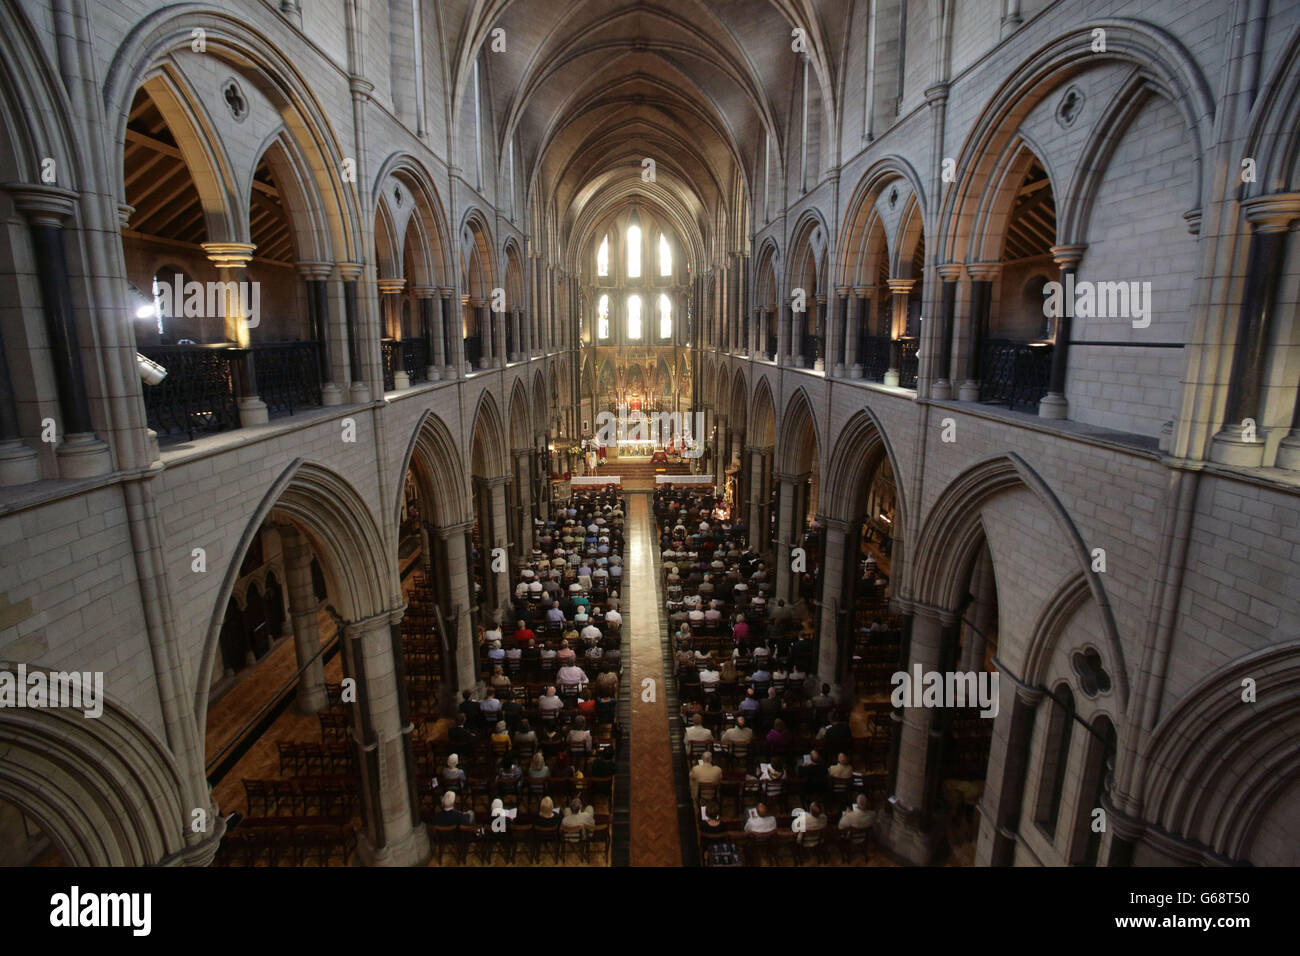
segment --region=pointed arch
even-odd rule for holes
[[[219,653],[220,634],[226,610],[248,548],[269,519],[276,516],[296,526],[310,541],[327,582],[334,607],[346,621],[358,621],[377,616],[399,603],[397,572],[390,551],[365,501],[345,479],[318,463],[299,458],[288,465],[262,499],[245,526],[216,597],[210,618],[198,675],[195,710],[198,726],[205,726],[212,667]]]
[[[469,493],[462,457],[450,430],[442,419],[431,410],[426,410],[417,423],[406,449],[394,499],[394,522],[399,521],[407,472],[411,472],[419,485],[422,501],[431,503],[433,512],[430,518],[437,526],[451,526],[471,519],[468,507]]]
[[[919,210],[920,220],[924,225],[928,212],[924,188],[917,172],[905,158],[891,154],[874,162],[860,178],[848,203],[840,232],[839,257],[835,269],[835,286],[856,286],[872,284],[875,273],[873,266],[876,257],[887,245],[876,209],[877,200],[891,182],[904,181]]]
[[[509,409],[510,447],[512,451],[531,447],[532,426],[526,389],[521,378],[517,378],[512,388]]]
[[[471,469],[473,476],[483,478],[499,477],[508,474],[507,447],[507,434],[497,402],[490,392],[485,389],[480,395],[473,420],[472,434]]]
[[[801,386],[794,390],[786,404],[777,438],[775,457],[775,470],[780,473],[799,474],[818,471],[820,463],[820,453],[824,445],[821,438],[816,416],[806,390]]]
[[[895,478],[895,511],[892,529],[894,578],[901,582],[907,579],[903,570],[907,565],[909,537],[913,532],[910,499],[899,460],[879,418],[871,408],[865,407],[854,413],[834,439],[835,453],[827,456],[828,464],[824,484],[822,512],[830,517],[850,522],[862,516],[867,506],[867,480],[874,474],[882,459],[887,460]]]
[[[1009,453],[978,462],[949,483],[931,508],[917,536],[911,570],[912,592],[917,603],[950,612],[963,605],[968,571],[985,539],[980,511],[987,502],[1010,489],[1023,488],[1035,496],[1058,527],[1064,547],[1074,555],[1076,573],[1084,579],[1102,625],[1101,639],[1114,666],[1115,686],[1122,708],[1127,706],[1129,691],[1128,670],[1110,603],[1099,575],[1092,570],[1091,554],[1069,514],[1046,482],[1017,454]],[[1039,625],[1039,644],[1049,640],[1049,628]]]
[[[756,447],[772,448],[775,444],[775,405],[768,377],[760,376],[754,392],[750,422],[750,443]]]
[[[167,746],[109,694],[101,694],[103,713],[89,720],[78,710],[64,707],[0,709],[0,797],[36,821],[70,866],[140,866],[181,862],[205,864],[215,852],[225,826],[218,817],[214,832],[186,848],[191,808],[184,805],[181,775]],[[51,673],[51,668],[27,663],[27,674]],[[0,670],[16,673],[19,664],[0,660]]]

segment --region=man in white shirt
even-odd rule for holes
[[[777,828],[777,822],[775,816],[770,815],[765,803],[759,802],[754,812],[745,823],[744,831],[751,833],[763,833],[774,832]]]
[[[737,744],[747,746],[752,742],[753,730],[747,726],[744,716],[737,716],[735,725],[724,732],[722,736],[722,744],[729,746]]]
[[[539,710],[543,712],[554,711],[560,711],[563,707],[563,703],[556,693],[556,687],[548,686],[544,694],[539,698],[538,705]]]
[[[584,643],[588,645],[599,641],[602,637],[601,631],[593,624],[589,623],[580,631],[580,636]]]
[[[858,796],[855,805],[851,808],[844,811],[839,822],[839,829],[865,829],[873,826],[876,813],[868,809],[867,795],[863,794]]]
[[[611,608],[605,612],[605,620],[607,624],[616,628],[621,626],[621,615],[617,609]]]
[[[692,725],[687,728],[684,734],[684,745],[688,752],[693,741],[706,741],[710,743],[714,741],[713,732],[708,728],[703,726],[703,719],[701,714],[695,714],[692,718]]]
[[[557,680],[560,684],[584,686],[588,683],[588,678],[584,671],[573,663],[572,663],[560,668],[557,674]]]
[[[701,685],[714,685],[718,683],[720,677],[719,672],[707,665],[698,670],[699,681]]]

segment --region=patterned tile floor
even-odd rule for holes
[[[628,496],[629,525],[624,555],[630,584],[625,595],[631,611],[625,614],[625,633],[630,644],[631,713],[630,860],[632,866],[682,866],[666,694],[659,629],[658,591],[654,568],[654,543],[647,495],[633,494]],[[654,685],[643,683],[648,677]]]

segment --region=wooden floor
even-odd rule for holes
[[[630,671],[624,675],[632,681],[630,822],[631,826],[630,864],[634,866],[682,866],[667,703],[668,696],[664,681],[659,618],[659,591],[654,569],[654,541],[647,495],[628,495],[629,524],[625,548],[625,564],[631,587],[627,588],[631,614],[625,614],[625,628],[630,626]]]

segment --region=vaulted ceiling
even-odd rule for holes
[[[534,194],[552,200],[561,240],[570,249],[587,241],[583,227],[621,205],[637,202],[658,206],[665,215],[688,224],[683,240],[692,247],[692,259],[718,240],[715,225],[725,220],[733,240],[740,235],[734,214],[745,205],[744,192],[763,167],[765,133],[773,138],[773,176],[778,175],[795,90],[800,87],[801,54],[792,51],[792,30],[805,30],[811,65],[828,111],[834,111],[834,67],[844,52],[837,46],[853,4],[842,0],[452,0],[442,5],[448,36],[455,38],[456,102],[462,103],[476,53],[490,48],[493,29],[505,29],[506,50],[482,57],[501,152],[513,136]],[[646,157],[655,161],[655,183],[646,182],[641,174]]]

